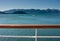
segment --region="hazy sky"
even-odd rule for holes
[[[4,10],[17,8],[20,9],[18,8],[25,9],[31,9],[29,8],[33,9],[33,8],[37,9],[41,9],[52,8],[60,9],[60,0],[0,0],[0,10]]]

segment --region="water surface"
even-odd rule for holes
[[[40,15],[35,14],[37,15],[33,14],[0,14],[0,24],[60,24],[60,16],[58,15],[52,15],[54,16],[50,15],[42,15],[38,14]]]
[[[60,15],[50,15],[36,14],[0,14],[0,24],[60,24]],[[4,28],[5,29],[1,28],[0,29],[0,35],[9,35],[22,36],[34,36],[35,34],[35,29],[11,29],[13,28],[8,29]],[[38,36],[60,36],[60,29],[38,29],[38,34],[37,32]],[[35,41],[35,39],[33,38],[0,38],[0,41]],[[38,41],[60,41],[59,37],[58,39],[53,38],[55,39],[46,39],[38,38]]]

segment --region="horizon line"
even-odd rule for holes
[[[8,9],[0,10],[1,11],[9,10],[16,9],[38,9],[42,10],[51,9],[55,9],[60,10],[60,9],[54,8],[12,8]]]

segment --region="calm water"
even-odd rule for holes
[[[41,15],[39,14],[40,15],[35,14],[37,15],[31,14],[0,14],[0,24],[60,24],[60,15]],[[22,36],[34,36],[35,34],[35,29],[10,29],[12,28],[8,29],[4,29],[0,28],[0,35],[9,35]],[[60,29],[38,29],[38,34],[37,32],[38,36],[60,36]],[[34,41],[34,38],[0,38],[0,41]],[[48,39],[50,38],[44,39],[46,38],[42,39],[41,38],[37,40],[40,41],[60,41],[60,39],[50,39],[52,38]]]
[[[0,24],[60,24],[60,16],[58,15],[41,15],[39,14],[40,15],[35,14],[37,15],[31,14],[0,14]]]

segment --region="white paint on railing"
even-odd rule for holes
[[[4,35],[0,35],[0,39],[2,37],[13,38],[37,38],[34,36],[14,36]]]
[[[14,36],[4,35],[0,35],[0,39],[2,37],[13,38],[60,38],[60,36]]]
[[[37,38],[60,38],[60,36],[37,36]]]
[[[35,41],[37,41],[37,27],[35,30]]]

